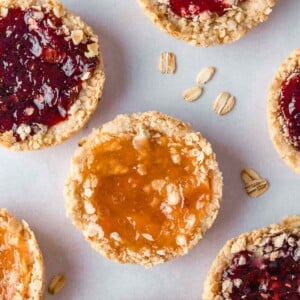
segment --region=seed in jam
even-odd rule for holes
[[[196,166],[200,165],[193,156],[198,151],[191,146],[187,146],[184,142],[176,141],[159,134],[138,134],[133,137],[115,137],[96,146],[85,154],[91,165],[84,166],[84,189],[83,193],[88,199],[85,206],[86,212],[98,215],[98,225],[102,228],[104,237],[110,241],[117,252],[129,250],[139,254],[144,248],[163,256],[166,253],[186,253],[191,241],[197,233],[202,220],[206,217],[207,206],[210,202],[212,193],[210,179],[204,175],[200,180]],[[94,157],[93,162],[90,157]]]
[[[230,7],[224,0],[170,0],[170,7],[173,12],[177,15],[181,17],[190,18],[192,18],[206,11],[211,13],[215,13],[219,15],[220,15],[224,14],[225,10]]]
[[[84,43],[74,43],[67,28],[63,24],[62,19],[58,18],[53,14],[45,11],[38,11],[34,9],[21,10],[20,8],[9,8],[7,16],[0,18],[0,133],[12,130],[16,138],[21,139],[17,131],[20,125],[26,125],[29,134],[33,134],[40,124],[50,127],[67,119],[69,109],[76,100],[82,87],[82,81],[92,75],[98,63],[98,56],[90,57],[84,53],[89,53],[89,49],[95,43],[88,38]]]
[[[268,242],[262,248],[263,254],[259,254],[247,251],[243,251],[235,255],[231,264],[223,274],[223,287],[222,292],[225,299],[238,300],[242,299],[257,300],[300,300],[300,238],[295,235],[282,233],[284,234],[274,236],[268,238]]]
[[[286,128],[290,143],[297,149],[300,150],[300,73],[297,73],[285,82],[282,87],[280,104],[281,110],[282,115],[285,121]]]

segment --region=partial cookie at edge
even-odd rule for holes
[[[189,20],[180,17],[169,11],[166,4],[158,3],[158,0],[137,0],[144,12],[150,19],[157,26],[163,31],[173,37],[195,46],[206,47],[230,43],[240,39],[242,37],[250,30],[262,22],[266,21],[276,3],[276,0],[247,0],[240,4],[229,9],[224,15],[207,19],[208,18],[198,21]]]
[[[243,234],[238,237],[228,241],[219,253],[212,266],[209,272],[206,280],[204,286],[203,300],[223,300],[223,297],[221,296],[222,288],[221,286],[222,282],[222,277],[223,273],[226,269],[231,263],[234,255],[239,252],[247,249],[247,247],[254,245],[258,241],[263,238],[267,236],[274,235],[286,232],[295,234],[300,237],[300,229],[295,227],[292,228],[283,223],[282,225],[274,224],[264,228],[257,230],[249,232]]]
[[[0,208],[0,217],[8,220],[6,221],[12,220],[13,222],[21,225],[23,230],[25,231],[28,237],[27,241],[30,253],[32,255],[33,263],[32,269],[31,280],[28,287],[29,291],[29,297],[24,300],[43,300],[43,295],[45,283],[45,275],[44,264],[42,254],[33,231],[30,229],[28,224],[24,220],[20,222],[10,213],[4,208]]]
[[[267,115],[269,131],[272,141],[278,153],[285,163],[298,174],[300,174],[300,152],[291,145],[287,141],[283,134],[282,128],[282,124],[280,122],[280,106],[279,102],[281,93],[281,89],[283,84],[292,73],[298,68],[300,68],[300,49],[298,49],[291,53],[291,54],[280,67],[275,76],[270,87],[269,92],[267,103]]]
[[[76,134],[88,121],[95,111],[101,98],[105,80],[104,67],[101,53],[99,49],[99,63],[96,68],[92,77],[83,83],[82,89],[79,94],[78,98],[69,110],[69,119],[51,127],[45,132],[42,130],[38,133],[28,137],[23,141],[16,141],[12,131],[10,131],[0,134],[0,145],[14,151],[21,151],[38,150],[59,144]],[[57,0],[0,0],[0,7],[4,7],[8,8],[13,7],[18,7],[25,9],[34,6],[39,6],[51,10],[56,14],[61,15],[64,22],[70,30],[80,29],[88,36],[98,42],[98,38],[90,27],[77,16],[67,9]]]

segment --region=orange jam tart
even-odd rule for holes
[[[30,299],[42,299],[43,277],[43,266],[42,257],[34,235],[27,225],[24,221],[22,223],[17,220],[4,209],[0,209],[0,287],[1,299],[5,300]]]
[[[73,166],[67,183],[68,213],[75,218],[75,222],[84,232],[87,239],[103,254],[122,263],[138,263],[150,266],[187,253],[189,249],[197,243],[206,229],[211,226],[218,210],[221,196],[222,179],[210,145],[199,134],[192,132],[188,126],[174,119],[156,112],[126,116],[122,115],[95,132],[83,142],[73,161]]]

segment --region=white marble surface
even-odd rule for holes
[[[52,149],[34,153],[11,153],[0,148],[0,184],[1,206],[6,207],[19,217],[27,220],[35,231],[44,255],[48,278],[61,271],[67,275],[67,287],[56,297],[46,295],[45,299],[82,300],[120,300],[201,299],[204,279],[214,258],[226,240],[241,233],[279,220],[289,213],[300,213],[299,194],[299,178],[282,163],[269,140],[266,123],[266,97],[269,84],[280,64],[291,51],[300,45],[300,0],[280,0],[269,20],[232,45],[208,49],[197,49],[175,40],[160,32],[142,13],[134,0],[67,0],[63,2],[93,26],[101,38],[107,74],[107,79],[103,101],[87,128],[65,143]],[[160,110],[192,123],[194,128],[200,131],[212,142],[225,178],[224,200],[217,222],[196,248],[183,258],[149,270],[136,266],[123,266],[107,260],[95,253],[83,239],[81,234],[65,216],[63,192],[64,182],[69,166],[69,161],[80,138],[89,133],[92,129],[113,118],[119,113],[142,111],[151,109]],[[241,169],[248,166],[255,168],[271,182],[271,188],[264,196],[256,200],[249,199],[244,193],[239,175]],[[196,103],[185,103],[181,98],[182,91],[192,85],[199,70],[208,65],[215,65],[218,70],[214,80],[207,85],[203,97]],[[212,105],[217,93],[226,89],[237,96],[238,102],[234,111],[223,119],[212,113]],[[161,51],[173,51],[178,57],[178,70],[175,76],[161,76],[157,69],[157,61]]]

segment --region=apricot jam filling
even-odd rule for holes
[[[49,12],[32,9],[21,10],[20,8],[10,8],[0,19],[0,132],[13,131],[16,138],[20,137],[17,130],[20,125],[26,125],[31,135],[37,132],[40,124],[49,127],[57,124],[67,119],[69,110],[78,97],[82,87],[82,82],[92,75],[98,63],[98,56],[90,57],[88,49],[96,44],[88,38],[80,43],[74,43],[71,32],[63,23],[62,19]]]
[[[222,0],[170,0],[170,7],[173,12],[177,15],[181,17],[190,18],[192,18],[204,12],[214,13],[220,15],[224,14],[226,10],[227,9],[231,7],[231,5],[227,4],[226,1]]]
[[[290,235],[283,234],[271,237],[263,247],[260,256],[256,253],[248,251],[243,251],[234,255],[231,266],[223,273],[223,294],[226,299],[238,300],[242,299],[273,300],[296,300],[300,299],[300,240],[298,236],[290,234]]]
[[[1,299],[6,300],[16,299],[14,298],[17,294],[23,297],[21,299],[25,299],[27,295],[29,284],[31,279],[30,274],[30,257],[27,243],[23,236],[19,233],[13,233],[6,231],[8,229],[0,228],[0,289]]]
[[[280,103],[281,113],[284,119],[285,123],[284,131],[287,135],[290,143],[298,150],[300,150],[300,73],[297,73],[286,81],[282,86]]]
[[[85,171],[85,194],[94,208],[98,217],[98,223],[103,231],[103,236],[109,240],[113,247],[125,248],[137,252],[146,249],[151,249],[162,255],[176,251],[182,252],[187,251],[190,242],[199,231],[200,223],[206,215],[205,211],[212,195],[210,178],[200,175],[199,161],[204,158],[194,156],[196,149],[186,145],[183,141],[176,141],[156,133],[144,136],[139,134],[134,137],[115,137],[98,145],[91,151],[94,158],[89,167]]]

